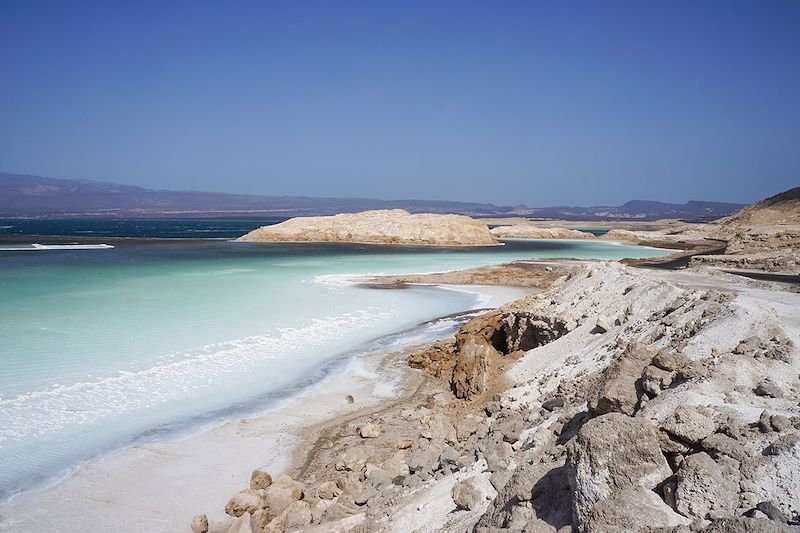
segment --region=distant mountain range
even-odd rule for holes
[[[522,206],[499,206],[481,203],[417,200],[402,200],[390,201],[361,198],[316,198],[300,196],[270,196],[184,191],[157,190],[97,181],[60,179],[0,172],[0,217],[96,217],[147,218],[290,216],[320,215],[376,209],[401,208],[414,212],[457,213],[480,217],[519,216],[573,220],[652,220],[662,218],[675,218],[687,220],[711,220],[737,212],[744,205],[726,203],[692,201],[682,204],[635,200],[621,206],[575,207],[568,206],[533,208]]]

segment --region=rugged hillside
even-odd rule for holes
[[[800,249],[800,186],[760,201],[747,207],[730,217],[720,220],[716,225],[720,234],[729,240],[729,250],[734,253],[751,253],[764,252],[789,248]]]
[[[300,217],[291,219],[276,225],[261,227],[239,238],[240,242],[329,242],[440,246],[482,246],[498,244],[485,224],[462,215],[412,214],[403,210],[375,210],[358,213],[319,217]]]
[[[567,206],[532,208],[525,211],[516,210],[521,214],[531,217],[567,220],[618,220],[623,221],[638,220],[678,219],[695,222],[704,222],[713,220],[734,213],[744,205],[731,203],[700,201],[690,201],[683,204],[677,204],[654,201],[634,200],[619,206],[605,206],[575,207]]]
[[[711,236],[729,241],[726,254],[719,256],[703,256],[692,260],[693,265],[717,266],[722,268],[752,270],[766,270],[775,272],[796,273],[800,270],[800,186],[773,196],[753,204],[732,215],[707,226],[705,230]]]

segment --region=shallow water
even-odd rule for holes
[[[609,259],[663,255],[667,252],[600,242],[566,241],[513,241],[502,247],[459,249],[415,249],[352,245],[264,245],[214,241],[122,244],[110,249],[57,249],[33,251],[0,251],[0,465],[0,496],[7,496],[46,480],[87,459],[130,442],[262,406],[290,392],[342,358],[379,339],[434,318],[482,306],[474,294],[431,287],[416,287],[404,290],[375,290],[352,285],[345,280],[351,275],[440,271],[535,257],[588,257]],[[411,331],[425,339],[451,332],[441,321]]]

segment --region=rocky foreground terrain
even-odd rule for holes
[[[231,522],[211,529],[233,533],[298,531],[593,532],[797,532],[800,519],[800,295],[754,288],[724,274],[640,270],[611,262],[562,267],[549,289],[469,321],[451,341],[442,342],[410,355],[411,379],[397,400],[329,424],[315,432],[290,473],[273,477],[268,467],[254,471],[249,487],[243,487],[225,506]],[[209,529],[204,516],[197,516],[191,528],[197,533]]]
[[[469,217],[460,215],[413,214],[401,209],[377,210],[318,217],[297,217],[275,225],[261,227],[239,238],[240,242],[326,242],[437,246],[485,246],[498,244],[486,225]]]

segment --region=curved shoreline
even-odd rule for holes
[[[432,339],[391,352],[381,349],[351,355],[345,364],[267,409],[245,417],[231,417],[185,434],[151,442],[136,442],[86,461],[45,485],[15,494],[0,505],[0,530],[41,531],[53,524],[50,517],[56,514],[65,524],[79,524],[84,532],[118,530],[119,524],[134,521],[147,531],[187,531],[192,515],[207,511],[212,522],[229,520],[221,505],[235,489],[247,481],[252,470],[262,464],[275,473],[287,471],[304,441],[303,436],[311,427],[393,400],[410,375],[404,357],[409,351],[430,344]],[[530,293],[522,288],[467,286],[455,288],[441,285],[442,290],[456,290],[476,294],[474,307],[497,306]],[[50,509],[46,517],[36,510],[42,508]],[[353,395],[357,400],[351,404],[344,398]],[[391,368],[395,360],[403,361],[401,365]],[[411,330],[393,335],[409,335]]]

